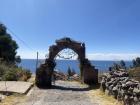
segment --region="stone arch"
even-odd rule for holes
[[[58,53],[64,49],[68,48],[73,50],[74,51],[78,54],[78,59],[85,59],[85,44],[83,43],[78,42],[74,41],[69,38],[63,38],[59,40],[56,40],[56,45],[54,45],[50,46],[49,51],[49,59],[53,60]]]
[[[81,81],[85,83],[91,84],[92,83],[97,83],[98,81],[98,70],[93,66],[91,64],[88,59],[85,58],[85,44],[77,41],[75,41],[71,39],[66,37],[67,38],[63,38],[59,40],[56,40],[56,44],[51,46],[50,45],[49,52],[49,57],[46,59],[44,64],[43,64],[37,69],[36,74],[36,82],[37,86],[42,87],[50,87],[51,85],[51,77],[53,72],[56,65],[56,64],[54,59],[58,53],[64,49],[68,48],[71,49],[78,54],[78,59],[80,64],[79,68],[80,66],[81,77]]]

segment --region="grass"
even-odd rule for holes
[[[104,93],[99,89],[93,89],[95,90],[90,90],[88,95],[89,95],[90,98],[92,102],[96,102],[100,104],[98,105],[124,105],[122,104],[115,99],[111,96],[109,96]]]
[[[35,74],[32,74],[30,78],[29,78],[27,82],[35,83]]]
[[[10,96],[5,96],[7,97],[3,100],[2,101],[1,103],[0,101],[0,105],[15,105],[15,103],[21,102],[19,103],[24,102],[25,98],[25,96],[23,95],[18,94],[14,94]]]

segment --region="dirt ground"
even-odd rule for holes
[[[90,90],[88,94],[88,95],[93,103],[96,99],[96,102],[100,105],[121,105],[123,104],[119,102],[111,96],[109,96],[104,93],[99,89],[92,89],[94,90]]]
[[[77,82],[61,81],[57,81],[55,85],[52,89],[40,89],[36,87],[33,87],[30,92],[26,95],[19,95],[15,94],[11,96],[8,97],[0,103],[0,105],[122,105],[118,102],[112,97],[107,96],[98,89],[92,89],[90,88],[86,85],[81,85],[81,84]]]

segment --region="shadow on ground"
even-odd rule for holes
[[[49,87],[38,87],[41,89],[56,89],[66,91],[88,91],[94,89],[99,89],[100,88],[100,84],[95,84],[97,85],[89,85],[88,87],[84,88],[85,87],[81,88],[77,88],[67,87],[62,86],[52,85],[52,86],[48,88]]]

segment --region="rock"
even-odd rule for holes
[[[140,91],[138,88],[134,88],[133,91],[135,93],[139,93]]]
[[[4,98],[5,99],[6,96],[5,96],[1,94],[0,95],[0,100],[1,102]]]
[[[109,95],[113,95],[113,97],[117,99],[119,101],[123,101],[124,103],[124,105],[140,105],[140,84],[139,82],[135,80],[130,78],[128,75],[127,71],[123,70],[119,70],[117,71],[111,71],[102,78],[101,86],[103,90],[105,93],[105,94]]]

